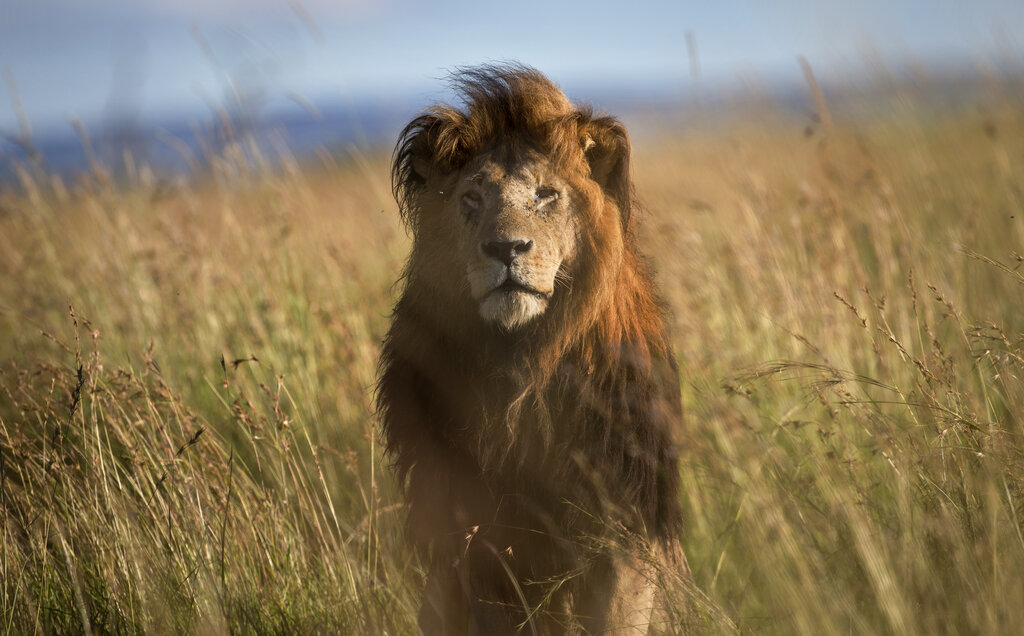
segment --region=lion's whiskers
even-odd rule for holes
[[[556,288],[560,286],[564,290],[568,291],[572,289],[573,275],[569,272],[560,268],[555,275],[554,281]]]

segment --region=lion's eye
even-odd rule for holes
[[[482,200],[479,194],[475,192],[469,192],[462,196],[462,203],[467,207],[473,210],[478,210],[481,206]]]
[[[555,200],[559,197],[559,191],[553,188],[545,186],[542,186],[536,190],[536,199],[538,207],[542,206]]]

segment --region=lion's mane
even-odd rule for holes
[[[621,122],[571,103],[559,88],[535,70],[516,64],[463,69],[452,82],[463,106],[436,105],[420,114],[402,131],[393,159],[393,186],[402,216],[413,237],[413,248],[403,274],[404,284],[380,358],[377,404],[384,439],[409,501],[409,530],[421,554],[430,561],[450,559],[464,550],[468,526],[483,537],[490,523],[493,548],[517,545],[515,572],[523,576],[548,576],[559,568],[571,568],[585,551],[582,539],[611,523],[657,540],[676,534],[680,520],[677,461],[670,434],[681,418],[678,376],[667,333],[665,308],[655,292],[650,271],[637,250],[634,227],[637,215],[631,180],[629,139]],[[480,320],[457,264],[451,261],[440,208],[455,173],[481,152],[527,146],[548,154],[585,202],[574,264],[545,314],[511,334]],[[502,529],[520,527],[553,538],[544,544]]]

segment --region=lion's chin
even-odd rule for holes
[[[524,290],[505,290],[499,289],[486,296],[479,304],[480,315],[487,322],[497,324],[505,330],[512,331],[521,327],[544,312],[548,301],[541,295]]]

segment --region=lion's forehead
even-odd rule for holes
[[[503,152],[496,151],[482,155],[468,165],[463,178],[469,183],[477,183],[506,184],[525,187],[539,185],[548,180],[561,178],[552,159],[546,155],[537,151]]]

